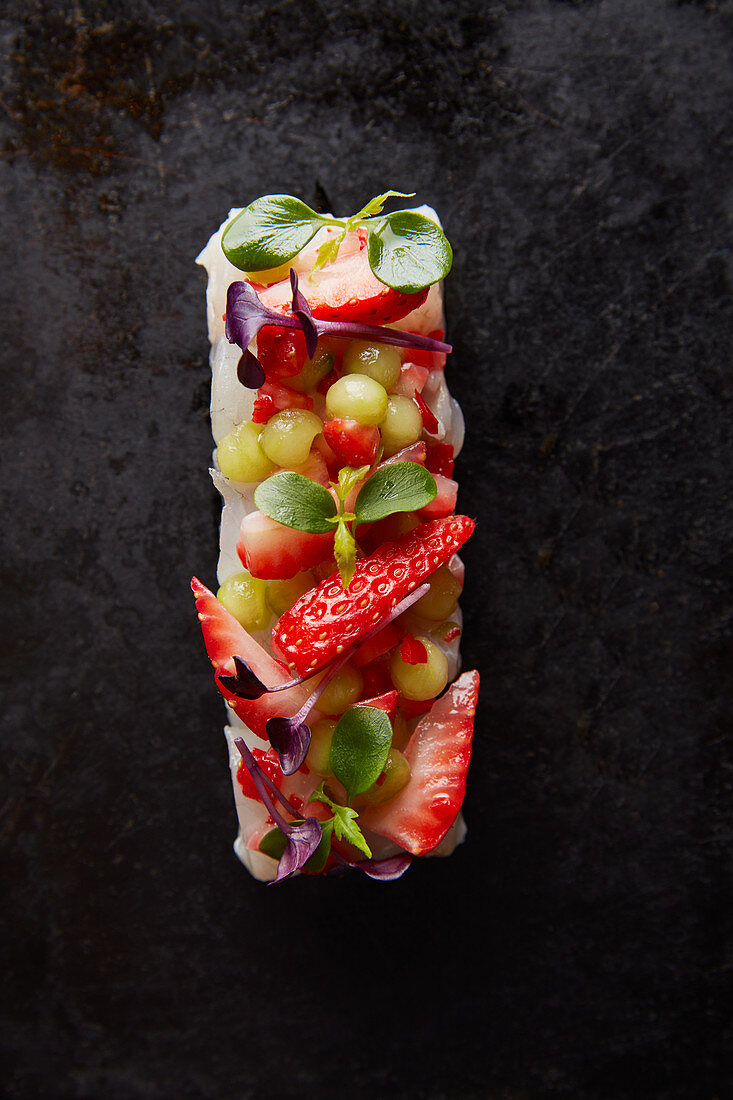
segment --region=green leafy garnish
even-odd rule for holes
[[[384,769],[392,742],[393,731],[390,719],[384,711],[376,707],[357,705],[348,709],[340,718],[333,733],[330,754],[330,765],[335,775],[345,787],[349,801],[372,786]]]
[[[332,530],[337,514],[336,504],[328,490],[316,482],[292,471],[281,471],[264,480],[255,491],[254,499],[259,510],[285,526],[312,533],[327,533]]]
[[[369,232],[367,239],[368,259],[372,271],[381,282],[405,293],[413,293],[441,279],[452,265],[452,249],[447,239],[438,225],[422,215],[407,211],[398,211],[384,218],[380,226]]]
[[[356,560],[356,541],[343,516],[339,516],[334,542],[334,556],[342,578],[342,584],[345,590],[353,578]]]
[[[312,238],[324,223],[324,219],[299,199],[286,195],[269,195],[257,199],[242,211],[227,227],[222,236],[222,249],[226,257],[235,267],[245,271],[257,271],[279,266],[297,254]]]
[[[354,529],[361,524],[374,522],[395,513],[421,509],[432,501],[438,492],[434,476],[417,462],[398,462],[387,464],[376,470],[362,487],[357,496],[353,512],[346,512],[345,501],[353,489],[368,473],[369,467],[344,467],[339,471],[338,482],[331,483],[339,502],[338,506],[329,492],[322,485],[292,471],[282,471],[268,478],[257,487],[254,498],[259,510],[285,526],[311,533],[327,533],[335,528],[334,554],[345,590],[353,577],[357,551]]]
[[[377,470],[361,489],[356,499],[354,507],[357,523],[374,522],[396,512],[416,510],[425,506],[433,500],[438,492],[435,480],[431,473],[418,463],[412,462],[399,462],[386,465]]]
[[[340,247],[348,233],[359,228],[367,229],[367,258],[372,271],[382,283],[404,293],[415,293],[446,276],[452,264],[452,249],[439,225],[427,217],[408,211],[399,211],[383,214],[383,207],[390,198],[412,198],[414,194],[389,190],[371,199],[355,214],[344,220],[319,214],[297,198],[285,195],[264,196],[251,203],[228,225],[222,237],[222,249],[231,263],[243,271],[257,271],[280,266],[291,259],[307,245],[320,228],[327,226],[339,228],[341,232],[327,240],[318,248],[314,264],[315,271],[336,260]]]
[[[345,501],[351,491],[358,482],[364,479],[368,473],[370,468],[367,464],[359,467],[354,467],[344,466],[339,470],[338,481],[335,487],[340,500]]]
[[[310,801],[319,801],[329,806],[333,813],[333,818],[321,823],[322,829],[330,825],[333,832],[339,840],[343,839],[352,844],[371,858],[372,853],[360,828],[356,821],[358,813],[352,808],[333,801],[324,791],[325,779],[311,796]]]

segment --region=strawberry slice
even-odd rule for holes
[[[442,697],[434,702],[431,709],[419,722],[404,752],[411,769],[410,782],[396,797],[385,804],[364,810],[360,815],[360,824],[393,841],[415,856],[427,854],[438,845],[454,822],[462,804],[471,752],[474,717],[478,695],[479,675],[475,670],[461,675]]]
[[[266,719],[285,713],[296,713],[313,689],[302,684],[282,691],[264,695],[258,700],[246,700],[235,698],[219,681],[219,673],[235,673],[233,657],[238,656],[246,662],[263,683],[272,688],[288,680],[289,676],[281,664],[272,658],[248,633],[231,614],[197,578],[192,578],[191,585],[208,655],[217,674],[217,684],[224,698],[232,701],[236,715],[258,736],[267,741]]]
[[[302,596],[276,623],[272,636],[273,648],[303,675],[312,673],[340,654],[346,646],[356,642],[390,612],[395,605],[453,555],[471,535],[476,522],[465,516],[452,516],[420,525],[395,541],[385,543],[369,556],[357,561],[353,579],[345,592],[337,572]]]
[[[419,515],[424,519],[433,519],[448,515],[455,511],[458,491],[458,482],[439,473],[434,473],[437,490],[436,497],[427,505],[419,510]]]
[[[429,287],[414,294],[406,294],[389,287],[379,281],[369,267],[366,245],[366,233],[351,234],[344,242],[335,261],[301,279],[300,288],[308,302],[314,317],[323,320],[358,321],[374,324],[384,324],[401,319],[421,305],[427,296]],[[259,296],[265,306],[283,313],[290,313],[292,308],[292,289],[288,278],[263,290]]]
[[[323,435],[341,464],[355,467],[372,464],[376,458],[381,437],[378,427],[363,425],[354,419],[342,418],[335,418],[323,423]]]
[[[237,552],[243,565],[254,577],[266,579],[289,579],[301,572],[333,557],[334,534],[314,534],[287,527],[270,518],[260,511],[254,511],[245,516],[241,523]]]

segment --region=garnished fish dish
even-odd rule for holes
[[[446,385],[442,280],[450,270],[453,254],[434,211],[427,207],[384,213],[388,201],[413,197],[389,190],[346,219],[319,213],[291,195],[267,195],[231,213],[197,258],[208,272],[207,308],[212,370],[211,418],[216,450],[211,475],[223,501],[217,583],[210,589],[195,577],[191,584],[216,684],[228,707],[227,743],[239,825],[234,851],[256,878],[277,883],[298,872],[325,875],[356,871],[381,880],[398,879],[417,856],[450,854],[466,833],[462,815],[480,675],[460,670],[462,563],[458,552],[474,531],[475,519],[456,512],[458,487],[452,471],[463,441],[463,416]]]

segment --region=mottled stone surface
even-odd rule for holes
[[[8,2],[1,12],[2,367],[4,729],[2,831],[4,1001],[0,1026],[4,1094],[12,1098],[347,1098],[722,1097],[728,1094],[731,877],[730,636],[731,52],[733,5],[727,0],[560,0],[276,3]],[[208,375],[202,275],[191,260],[231,206],[272,190],[313,198],[317,182],[345,213],[385,187],[413,191],[440,210],[457,257],[446,294],[454,352],[449,382],[466,409],[468,442],[458,468],[462,507],[481,523],[467,551],[465,662],[482,670],[483,690],[467,808],[469,840],[448,862],[424,862],[396,884],[301,879],[280,890],[254,884],[230,852],[235,827],[218,702],[187,589],[191,573],[214,582],[217,502],[208,478]]]

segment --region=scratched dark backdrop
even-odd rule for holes
[[[13,1098],[348,1098],[721,1097],[729,1095],[731,937],[730,535],[731,143],[733,4],[661,0],[333,3],[8,2],[1,17],[2,364],[4,725],[2,1006],[3,1094]],[[482,669],[483,689],[466,813],[470,840],[449,861],[424,861],[397,884],[302,879],[276,890],[253,883],[230,852],[235,828],[218,703],[187,588],[191,572],[214,581],[217,503],[206,472],[210,445],[203,274],[191,261],[230,207],[272,190],[314,198],[317,180],[341,213],[387,187],[411,191],[440,210],[457,257],[446,294],[453,353],[449,382],[466,410],[468,443],[458,469],[462,508],[480,519],[467,558],[465,664]]]

